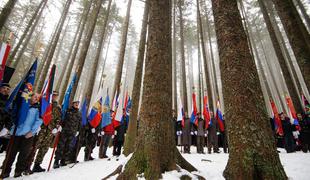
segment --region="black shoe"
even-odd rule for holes
[[[35,164],[32,171],[35,172],[45,172],[46,169],[42,168],[39,164]]]
[[[23,176],[22,175],[22,173],[20,172],[15,172],[14,177],[15,178]]]
[[[10,176],[9,172],[7,175],[6,173],[2,176],[0,176],[0,179],[4,179],[9,177]]]
[[[53,168],[56,169],[60,167],[58,159],[57,161],[56,159],[53,165]]]
[[[24,175],[25,175],[25,176],[33,174],[33,172],[29,169],[27,170],[26,170],[21,174]]]
[[[217,150],[215,151],[213,152],[215,153],[220,153],[222,151]]]
[[[91,155],[89,158],[90,161],[94,160],[94,159]]]
[[[60,162],[60,166],[67,166],[65,165],[70,164],[68,163],[64,160],[61,160]]]

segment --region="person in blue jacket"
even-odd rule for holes
[[[11,154],[7,155],[3,163],[4,165],[6,160],[6,166],[3,166],[3,171],[4,171],[2,179],[3,178],[9,177],[11,171],[11,167],[16,157],[17,153],[19,153],[17,160],[14,177],[20,177],[27,167],[27,159],[29,155],[33,141],[33,136],[37,133],[38,133],[40,127],[43,121],[42,120],[39,115],[39,111],[40,107],[38,101],[39,103],[40,95],[36,93],[31,96],[30,103],[30,107],[27,113],[27,115],[26,120],[22,123],[18,124],[16,128],[16,132],[15,134],[14,141],[11,147]],[[13,127],[11,132],[13,132],[15,127]]]

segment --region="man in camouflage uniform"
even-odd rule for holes
[[[67,110],[65,117],[62,123],[62,131],[60,135],[60,139],[55,154],[55,161],[53,167],[54,168],[59,168],[59,160],[60,162],[61,160],[60,165],[64,166],[69,163],[70,159],[70,143],[72,143],[73,139],[79,135],[79,130],[81,126],[82,116],[80,111],[79,110],[79,101],[75,101],[72,103],[72,107]]]
[[[39,165],[41,165],[45,155],[47,152],[50,146],[53,142],[54,136],[56,136],[59,130],[60,130],[59,125],[61,118],[61,109],[57,102],[58,98],[58,92],[54,91],[53,93],[52,100],[52,118],[49,124],[46,126],[43,124],[41,127],[41,131],[40,131],[37,144],[38,144],[38,152],[35,160],[34,165],[32,172],[44,172],[45,170]]]

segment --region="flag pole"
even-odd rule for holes
[[[52,161],[56,150],[57,144],[58,146],[60,136],[60,132],[58,132],[54,141],[53,149],[52,154],[50,159],[49,164],[47,171],[49,171],[51,166]]]

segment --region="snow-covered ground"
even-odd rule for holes
[[[70,166],[62,167],[58,169],[53,169],[49,172],[42,173],[38,173],[28,176],[24,176],[20,178],[16,178],[16,180],[21,179],[26,179],[63,180],[74,179],[74,180],[97,179],[99,180],[108,175],[117,168],[120,164],[124,164],[129,159],[121,155],[118,161],[114,158],[109,161],[106,159],[96,159],[93,161],[83,162],[84,153],[83,148],[78,158],[80,162],[71,169]],[[198,174],[204,177],[209,180],[216,180],[225,179],[222,177],[222,173],[226,165],[228,158],[228,154],[221,153],[219,154],[196,154],[196,148],[192,146],[191,154],[183,154],[184,157],[193,165],[198,169],[198,172],[194,172],[193,174]],[[278,149],[281,151],[280,155],[281,161],[289,178],[295,180],[310,180],[310,153],[304,153],[300,152],[287,154],[283,149]],[[179,179],[182,174],[186,174],[189,172],[183,171],[180,173],[174,171],[170,172],[163,173],[163,179],[171,180],[175,179]],[[51,154],[51,149],[46,156],[42,165],[45,169],[48,165],[49,159]],[[93,156],[97,158],[98,152],[98,147],[94,151]],[[1,164],[4,158],[4,154],[0,154],[0,162]],[[108,149],[108,155],[112,155],[111,154],[112,149]],[[14,173],[14,170],[12,170],[11,177]],[[7,179],[13,179],[12,177]]]

